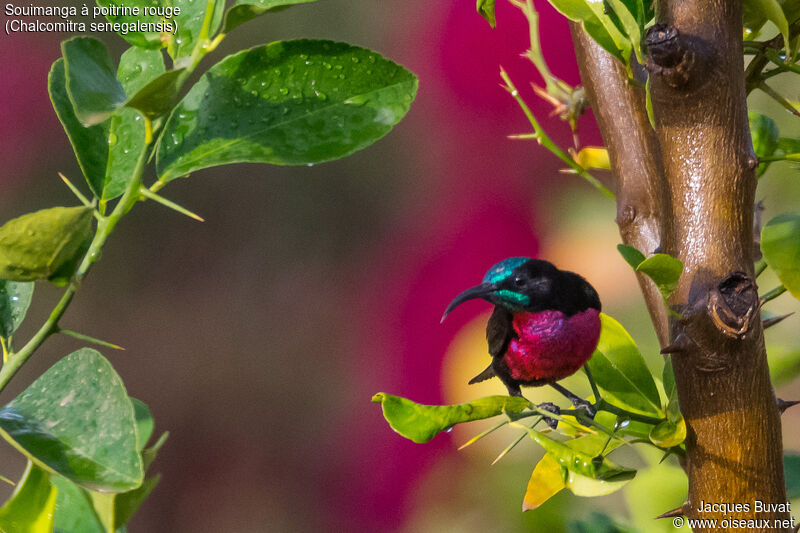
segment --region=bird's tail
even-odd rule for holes
[[[496,376],[496,374],[491,363],[486,369],[476,376],[469,381],[469,384],[473,384],[481,382]]]

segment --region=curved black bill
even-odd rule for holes
[[[492,283],[483,283],[479,285],[468,289],[459,294],[449,305],[445,311],[440,321],[443,322],[447,315],[458,306],[468,300],[480,298],[488,299],[487,297],[493,293],[497,289],[497,285]]]

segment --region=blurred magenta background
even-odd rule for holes
[[[499,85],[498,65],[503,65],[561,146],[572,144],[567,126],[546,118],[550,107],[533,96],[529,82],[542,83],[522,54],[528,46],[527,23],[508,3],[498,2],[498,29],[492,30],[475,12],[473,2],[330,0],[262,17],[236,30],[204,66],[241,47],[279,39],[304,37],[343,40],[377,50],[418,74],[420,93],[407,118],[383,141],[347,159],[309,169],[238,165],[206,170],[169,185],[164,194],[206,218],[202,225],[150,203],[138,206],[121,224],[66,316],[64,326],[123,345],[126,352],[105,352],[124,379],[130,394],[150,404],[159,428],[171,434],[154,467],[165,478],[131,524],[131,532],[384,531],[559,531],[568,519],[586,517],[594,507],[624,517],[622,499],[579,500],[562,494],[535,513],[520,514],[522,496],[538,452],[522,445],[496,467],[488,463],[513,438],[509,435],[468,453],[455,450],[471,433],[454,432],[423,446],[411,443],[392,432],[369,397],[380,390],[428,403],[465,400],[503,388],[468,389],[463,384],[487,363],[479,323],[488,307],[474,302],[439,324],[441,313],[455,293],[478,282],[487,268],[508,255],[542,256],[579,271],[596,284],[607,308],[635,332],[654,369],[661,369],[630,272],[615,255],[614,207],[573,176],[558,173],[560,163],[534,143],[508,140],[506,135],[530,131],[517,105]],[[45,206],[76,203],[55,174],[58,170],[81,183],[80,172],[46,95],[46,75],[65,35],[21,34],[0,37],[0,159],[0,221]],[[566,21],[544,3],[538,3],[546,57],[554,73],[573,85],[579,81]],[[8,400],[53,362],[81,345],[70,338],[51,339],[15,380],[2,401]],[[42,283],[22,336],[43,320],[59,293]],[[16,479],[24,466],[17,453],[3,445],[0,474]],[[591,117],[580,121],[582,144],[602,143]],[[458,335],[468,335],[476,358],[470,361],[451,345]],[[109,33],[101,38],[119,54],[124,44]],[[460,355],[443,366],[446,352]]]

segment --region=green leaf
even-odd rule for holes
[[[646,258],[639,250],[631,246],[624,244],[617,245],[617,250],[626,262],[635,270]]]
[[[800,376],[800,348],[775,345],[768,345],[767,352],[770,376],[773,386],[777,387],[790,382]]]
[[[800,498],[800,455],[789,453],[784,453],[784,472],[787,488],[787,499],[795,499]]]
[[[267,12],[282,10],[293,5],[315,2],[317,0],[236,0],[227,11],[225,15],[222,32],[226,34],[236,27]]]
[[[651,256],[643,261],[637,266],[636,271],[644,273],[653,280],[661,293],[664,299],[667,299],[677,287],[679,279],[683,270],[683,265],[681,261],[667,254],[658,253]]]
[[[669,420],[665,420],[653,427],[650,433],[649,438],[652,443],[662,448],[668,448],[679,445],[685,440],[687,430],[685,420],[681,417],[676,423]]]
[[[774,155],[784,157],[788,159],[796,161],[800,159],[800,139],[795,139],[783,137],[778,140],[777,146],[774,152]]]
[[[82,243],[69,259],[62,264],[54,273],[47,278],[48,281],[59,287],[64,287],[69,283],[82,260],[89,248],[93,239],[91,234],[88,234]]]
[[[373,52],[341,43],[305,40],[274,43],[246,50],[225,58],[208,71],[176,107],[165,126],[158,148],[157,164],[160,181],[165,182],[203,168],[238,162],[261,162],[282,165],[313,164],[340,158],[366,147],[385,135],[406,113],[416,93],[417,81],[413,74]]]
[[[603,398],[618,407],[651,416],[662,416],[660,397],[654,381],[634,341],[623,327],[615,320],[601,312],[601,333],[596,350],[587,364],[601,392]]]
[[[130,31],[133,26],[141,21],[145,29],[153,28],[158,30],[165,29],[160,15],[145,15],[141,12],[137,15],[109,15],[105,17],[109,22],[122,24],[127,31],[116,32],[129,43],[137,47],[154,50],[162,48],[166,42],[173,38],[172,33],[168,31]],[[139,0],[135,4],[141,8],[148,7],[161,7],[168,3],[163,0]],[[121,3],[117,0],[97,0],[97,5],[103,7],[119,6]],[[162,23],[158,29],[153,25]],[[171,22],[167,20],[163,22]]]
[[[145,447],[147,443],[150,439],[154,430],[154,420],[151,412],[148,406],[142,401],[135,398],[129,398],[133,406],[136,423],[136,448],[141,452]]]
[[[764,258],[769,266],[774,270],[781,282],[795,298],[800,299],[800,214],[783,214],[772,219],[763,227],[761,237],[761,248]]]
[[[125,92],[116,77],[116,70],[108,51],[101,41],[90,37],[75,37],[63,42],[61,46],[65,67],[66,88],[76,116],[81,123],[87,127],[104,122],[126,99]]]
[[[641,15],[639,13],[635,2],[620,0],[607,0],[613,11],[619,19],[624,30],[630,41],[632,50],[635,53],[637,60],[642,64],[646,63],[642,53],[641,41],[644,30],[644,22],[640,20]]]
[[[11,497],[0,509],[0,531],[11,533],[50,533],[53,529],[53,515],[56,503],[57,492],[51,485],[49,480],[50,474],[29,461],[21,481],[17,486]]]
[[[136,47],[131,47],[122,54],[117,71],[117,77],[126,94],[133,95],[155,79],[166,72],[163,56],[161,50],[149,50]]]
[[[495,0],[477,0],[476,8],[478,13],[489,23],[492,28],[496,28],[495,5]]]
[[[62,265],[73,258],[91,231],[92,210],[85,207],[56,207],[27,214],[6,222],[0,229],[0,279],[19,281],[32,281],[38,279],[45,279],[57,272]]]
[[[779,137],[779,132],[774,120],[767,116],[750,112],[752,113],[748,113],[749,125],[754,151],[759,158],[763,158],[771,156],[775,151],[778,145]],[[760,163],[756,173],[760,176],[765,172],[769,165],[768,161],[767,163]]]
[[[772,22],[779,30],[784,38],[784,43],[790,43],[789,28],[789,24],[780,3],[776,0],[745,0],[743,4],[744,16],[743,22],[745,27],[750,28],[755,28],[755,32],[759,30],[763,22],[759,26],[757,19],[762,17]]]
[[[54,520],[54,533],[107,533],[100,523],[89,496],[85,491],[65,478],[58,476],[52,476],[51,483],[59,490],[56,502]]]
[[[108,142],[109,149],[106,175],[101,198],[101,202],[105,203],[122,195],[130,182],[135,176],[135,171],[146,151],[146,128],[145,119],[139,111],[129,108],[125,108],[120,110],[111,118]]]
[[[558,464],[570,472],[593,480],[616,481],[631,480],[634,476],[636,471],[625,467],[621,467],[602,457],[574,449],[565,443],[549,438],[542,433],[517,422],[512,422],[510,425],[527,431],[530,437],[555,459]]]
[[[11,337],[20,325],[24,319],[31,301],[34,288],[34,284],[30,282],[17,282],[0,279],[0,337],[7,338]]]
[[[139,110],[149,118],[153,119],[166,114],[172,109],[178,97],[180,88],[179,83],[181,77],[186,69],[179,69],[167,71],[151,81],[128,100],[126,106]]]
[[[582,23],[584,30],[604,49],[627,65],[632,48],[629,39],[621,33],[611,20],[604,12],[604,2],[599,2],[588,0],[550,0],[551,5],[570,20]]]
[[[95,350],[84,348],[61,359],[16,398],[0,410],[0,434],[16,448],[45,469],[62,475],[79,485],[90,489],[112,492],[121,492],[139,487],[143,480],[142,459],[136,448],[136,431],[133,408],[121,380],[107,360]]]
[[[225,9],[225,0],[209,0],[205,1],[189,0],[162,0],[162,3],[171,5],[175,7],[180,7],[181,13],[174,19],[177,24],[177,31],[174,36],[168,36],[167,47],[169,55],[173,58],[175,68],[183,68],[191,66],[192,62],[191,57],[196,46],[202,45],[202,40],[213,36],[220,27]],[[210,5],[213,10],[211,21],[206,35],[201,35],[201,31],[205,18],[207,10]]]
[[[417,443],[424,443],[429,441],[439,433],[447,430],[456,424],[489,418],[506,412],[519,413],[530,406],[530,402],[521,397],[501,396],[484,397],[470,402],[454,405],[427,405],[419,404],[404,398],[383,393],[377,393],[372,397],[373,402],[382,404],[383,414],[390,425],[397,433]]]
[[[81,170],[92,192],[99,197],[102,193],[108,154],[108,122],[85,128],[75,115],[73,105],[67,93],[64,65],[64,59],[58,59],[53,63],[48,78],[48,90],[53,107],[69,139]]]

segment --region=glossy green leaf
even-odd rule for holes
[[[63,42],[61,46],[65,69],[66,88],[76,116],[83,125],[88,127],[105,121],[126,99],[125,92],[116,76],[116,69],[107,49],[101,41],[90,37],[75,37]]]
[[[800,139],[784,138],[779,139],[773,155],[782,157],[788,160],[795,161],[800,161]],[[800,38],[798,38],[798,42],[800,42]]]
[[[56,502],[54,520],[54,533],[107,533],[98,520],[98,517],[87,492],[68,480],[60,476],[52,476],[51,483],[59,490]]]
[[[166,72],[163,54],[160,50],[149,50],[137,47],[131,47],[121,55],[117,72],[117,77],[124,90],[127,95],[133,95],[155,79]]]
[[[627,37],[621,33],[608,16],[604,12],[604,2],[596,2],[589,0],[550,0],[551,5],[569,19],[581,23],[585,31],[602,47],[611,54],[627,64],[631,51],[631,44]]]
[[[141,12],[137,15],[107,15],[106,18],[109,22],[121,24],[127,31],[117,33],[129,43],[137,47],[154,50],[158,50],[173,38],[171,31],[159,31],[166,30],[165,23],[172,23],[169,19],[163,21],[160,15],[145,15]],[[139,0],[134,4],[141,8],[148,7],[161,7],[168,3],[163,0]],[[97,5],[103,7],[120,6],[119,0],[97,0]],[[142,23],[144,30],[153,29],[153,31],[132,31],[136,23]],[[160,23],[158,27],[154,26]]]
[[[771,220],[763,227],[761,237],[761,248],[763,256],[769,266],[774,270],[781,282],[795,298],[800,299],[800,214],[787,213],[776,217]]]
[[[680,260],[667,254],[658,253],[649,257],[643,261],[637,266],[636,271],[643,273],[652,279],[665,299],[669,297],[672,293],[677,288],[678,282],[683,270],[683,265]]]
[[[784,473],[787,489],[787,499],[795,499],[800,498],[800,455],[793,453],[784,453]]]
[[[138,110],[128,108],[118,110],[111,119],[108,143],[109,147],[108,160],[105,180],[100,201],[105,203],[123,194],[128,185],[135,175],[135,171],[141,160],[146,154],[146,131],[145,118]]]
[[[601,313],[602,328],[597,348],[588,364],[595,381],[599,388],[604,399],[621,408],[652,416],[662,416],[660,397],[654,381],[646,364],[634,341],[623,327],[615,320],[607,315]]]
[[[631,246],[624,244],[617,245],[617,249],[620,254],[627,263],[635,270],[646,258],[639,250]]]
[[[381,403],[384,416],[394,430],[401,435],[417,443],[424,443],[429,441],[439,433],[447,430],[456,424],[489,418],[506,412],[519,413],[529,407],[530,403],[522,397],[500,396],[485,397],[470,402],[454,405],[427,405],[419,404],[404,398],[383,393],[376,393],[371,400],[376,403]]]
[[[782,6],[778,0],[744,0],[744,17],[743,22],[746,27],[756,26],[759,30],[761,26],[755,21],[759,18],[764,18],[772,22],[776,26],[783,36],[785,44],[790,42],[789,31],[789,24],[784,13]]]
[[[662,374],[662,381],[667,399],[666,414],[667,420],[673,424],[680,431],[680,425],[683,424],[685,433],[685,423],[679,406],[679,402],[677,388],[675,381],[674,372],[671,355],[667,355],[664,368]]]
[[[768,345],[767,352],[770,376],[773,386],[777,387],[790,382],[800,376],[800,350],[796,347],[791,347],[775,345]]]
[[[202,46],[202,39],[213,37],[220,27],[225,10],[225,0],[162,0],[162,3],[181,8],[181,13],[173,19],[177,22],[177,32],[167,40],[167,51],[173,59],[175,68],[182,68],[190,66],[192,61],[191,57],[196,46]],[[211,20],[206,35],[201,35],[201,30],[203,26],[208,9],[212,10]]]
[[[136,448],[136,431],[133,407],[120,378],[106,359],[95,350],[84,348],[63,358],[48,370],[16,398],[0,410],[0,434],[15,447],[39,465],[53,472],[60,474],[81,486],[95,490],[119,492],[137,488],[143,481],[142,459]]]
[[[34,288],[34,284],[30,282],[17,282],[0,279],[0,337],[9,338],[17,329],[24,319],[31,301]]]
[[[495,0],[477,0],[476,7],[479,14],[489,23],[492,28],[496,28],[495,5]]]
[[[81,170],[92,192],[99,197],[102,193],[108,154],[108,123],[99,124],[88,128],[83,126],[75,115],[74,109],[66,90],[66,80],[63,59],[58,59],[53,63],[48,78],[48,90],[53,107],[69,139]]]
[[[763,158],[771,156],[775,151],[778,145],[779,137],[779,132],[774,120],[767,116],[750,112],[752,113],[748,113],[749,125],[754,151],[759,158]],[[769,162],[759,164],[757,171],[759,176],[765,172],[769,165]]]
[[[238,162],[261,162],[282,165],[313,164],[340,158],[366,147],[385,135],[406,113],[416,93],[417,81],[413,74],[373,52],[341,43],[302,40],[275,43],[243,51],[226,58],[209,70],[181,101],[169,118],[158,147],[157,165],[160,180],[165,182],[203,168]]]
[[[38,279],[45,279],[56,273],[63,264],[72,259],[91,231],[92,210],[84,207],[56,207],[27,214],[6,222],[0,229],[0,279],[19,281],[32,281]]]
[[[619,466],[604,458],[600,460],[599,456],[574,449],[565,443],[549,438],[542,433],[517,422],[513,422],[509,425],[525,430],[533,440],[555,459],[558,464],[570,472],[595,480],[618,481],[631,479],[635,474],[635,470]]]
[[[622,489],[634,476],[636,471],[623,468],[623,472],[617,475],[600,478],[588,476],[576,469],[568,470],[565,475],[565,486],[575,495],[585,497],[595,497],[608,495]],[[591,457],[594,467],[599,459],[598,454],[605,448],[604,454],[606,455],[623,444],[621,440],[616,438],[609,441],[607,435],[598,433],[585,435],[563,442],[567,447],[581,453],[583,457]],[[612,466],[616,466],[605,458],[603,463]]]
[[[317,0],[235,0],[225,15],[222,33],[228,33],[236,27],[265,13],[272,11],[276,11],[287,8],[293,5],[315,2]]]
[[[49,533],[53,531],[53,515],[56,503],[57,494],[49,479],[50,474],[29,461],[22,478],[8,501],[0,509],[0,531],[11,533]]]
[[[630,41],[631,47],[636,56],[637,60],[643,65],[645,61],[642,51],[641,41],[644,31],[644,23],[640,20],[640,16],[637,3],[623,0],[606,0],[618,18],[626,34]]]

